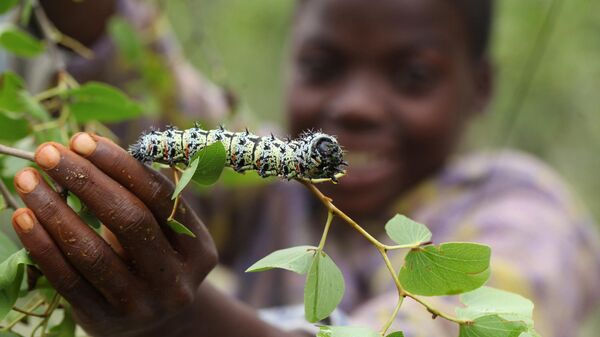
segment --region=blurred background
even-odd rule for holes
[[[497,4],[497,12],[492,47],[497,73],[495,98],[487,114],[477,120],[465,142],[465,149],[479,149],[491,147],[515,147],[535,154],[550,163],[570,182],[597,218],[600,218],[600,160],[598,155],[600,145],[600,0],[553,1],[549,0],[499,0]],[[163,2],[173,27],[185,50],[186,57],[216,83],[230,87],[238,96],[242,104],[260,119],[284,125],[282,102],[287,43],[294,0],[190,0]]]
[[[595,0],[553,1],[549,0],[498,0],[492,45],[492,50],[496,68],[496,94],[488,112],[474,123],[464,145],[465,150],[511,147],[521,149],[534,154],[551,164],[572,186],[596,218],[600,219],[600,2]],[[212,80],[231,89],[237,94],[241,104],[261,120],[267,120],[285,127],[282,104],[286,57],[290,25],[294,0],[190,0],[163,2],[174,30],[184,47],[186,56]],[[600,311],[590,321],[581,337],[597,336],[600,329]]]
[[[534,154],[549,163],[567,180],[595,217],[600,220],[600,19],[600,0],[497,0],[496,18],[492,43],[492,52],[496,70],[495,96],[488,111],[476,120],[464,141],[463,151],[505,148],[517,148]],[[212,81],[233,91],[239,101],[241,112],[250,114],[252,119],[277,125],[285,129],[283,109],[283,92],[289,33],[295,0],[153,0],[166,10],[166,24],[171,26],[181,44],[187,59]],[[147,60],[146,68],[157,91],[173,90],[172,83],[162,79],[156,63]],[[596,312],[579,337],[596,337],[600,335],[600,312]],[[142,97],[148,101],[145,110],[161,110],[161,102],[151,102],[153,97]],[[126,42],[132,42],[125,27],[112,26]]]

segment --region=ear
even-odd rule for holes
[[[493,95],[494,89],[494,82],[495,74],[494,67],[488,56],[486,56],[476,63],[474,75],[475,90],[476,98],[474,103],[475,105],[473,110],[477,113],[482,113],[486,111]]]

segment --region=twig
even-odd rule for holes
[[[180,198],[180,195],[177,195],[177,197],[175,199],[171,213],[168,218],[167,221],[173,220],[174,217],[177,210]],[[179,181],[179,177],[178,172],[177,170],[173,169],[173,173],[175,185],[177,185]]]
[[[326,196],[315,186],[309,182],[298,180],[303,184],[321,201],[328,210],[330,212],[338,216],[349,224],[375,246],[384,260],[386,266],[392,276],[397,289],[399,297],[409,297],[411,298],[423,306],[435,317],[440,317],[458,324],[467,324],[469,321],[459,319],[444,313],[434,308],[429,304],[415,295],[407,291],[402,287],[397,274],[387,255],[387,247],[395,247],[393,246],[388,246],[377,240],[346,214],[340,210],[332,203],[332,199]]]
[[[328,211],[328,215],[323,233],[319,245],[317,249],[318,251],[322,251],[324,247],[327,237],[334,215],[332,211]]]
[[[0,179],[0,192],[2,195],[5,201],[7,206],[15,210],[19,208],[19,206],[14,198],[10,192],[2,179]]]
[[[0,144],[0,154],[5,154],[31,161],[34,161],[34,154],[31,152],[26,151],[14,148],[4,145]]]
[[[59,73],[65,72],[66,67],[65,62],[58,50],[54,32],[56,30],[54,26],[47,16],[40,4],[36,1],[33,5],[33,9],[34,15],[41,28],[44,38],[48,42],[50,54],[54,62],[55,67]]]
[[[0,331],[9,331],[25,317],[26,317],[26,314],[20,313],[19,317],[10,322],[7,326],[3,327]],[[39,300],[31,306],[28,311],[36,310],[39,307],[46,302],[43,300]]]
[[[44,318],[48,317],[44,314],[39,314],[16,307],[12,307],[12,310],[26,315],[28,316],[32,316],[37,317]]]

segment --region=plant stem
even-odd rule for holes
[[[407,295],[406,291],[403,288],[399,280],[398,274],[396,272],[385,250],[386,249],[378,248],[379,253],[381,254],[385,264],[393,279],[398,292],[399,297],[403,297]]]
[[[33,162],[34,160],[34,154],[30,152],[14,148],[4,145],[0,144],[0,154],[5,154],[31,161]]]
[[[379,248],[383,248],[386,246],[380,242],[372,236],[357,223],[347,215],[336,207],[332,202],[332,199],[326,196],[315,186],[312,183],[301,180],[298,180],[303,184],[314,194],[318,197],[321,202],[325,205],[327,209],[337,215],[349,224],[369,241],[374,245]]]
[[[333,212],[329,209],[328,214],[328,215],[324,229],[319,245],[317,248],[318,251],[322,251],[325,244],[330,227],[331,224],[334,216]]]
[[[179,203],[180,195],[177,195],[177,196],[175,199],[173,206],[173,208],[167,220],[168,221],[173,219],[177,210],[178,205]],[[179,175],[177,171],[178,170],[172,169],[173,173],[174,181],[175,185],[177,185],[179,181]]]
[[[381,330],[380,335],[385,336],[397,315],[402,304],[404,299],[404,296],[400,296],[394,310],[392,314],[386,323]]]
[[[10,192],[2,179],[0,179],[0,192],[3,197],[5,201],[7,206],[15,210],[20,207],[19,206],[14,198]]]
[[[45,314],[41,314],[33,313],[33,312],[22,309],[15,307],[13,307],[12,310],[26,315],[28,316],[32,316],[36,317],[45,318],[46,316]]]
[[[47,42],[49,51],[56,69],[59,73],[64,72],[66,67],[65,62],[58,50],[56,43],[54,31],[56,31],[56,29],[46,15],[43,9],[40,4],[36,1],[33,5],[33,12],[35,17],[41,28],[44,38]]]
[[[457,318],[450,315],[444,313],[432,307],[430,304],[413,294],[405,291],[406,296],[411,298],[426,308],[433,316],[433,318],[440,317],[452,322],[454,322],[458,324],[465,324],[470,322],[467,320],[461,320]]]
[[[0,331],[9,331],[25,317],[27,315],[21,313],[18,318],[9,323],[6,327],[3,327]],[[38,300],[30,309],[29,307],[28,311],[32,311],[35,310],[45,302],[44,300]]]
[[[434,317],[432,318],[440,317],[452,322],[459,324],[463,324],[468,323],[468,321],[459,319],[444,313],[434,308],[428,303],[411,293],[406,291],[402,286],[399,280],[398,274],[396,272],[387,255],[388,248],[397,249],[406,247],[396,246],[390,246],[383,244],[372,236],[357,223],[333,204],[332,199],[324,195],[318,188],[308,181],[297,180],[303,184],[322,202],[329,212],[338,216],[349,224],[375,246],[383,258],[386,266],[392,276],[400,298],[407,297],[411,298],[426,308]],[[389,321],[393,321],[394,315]],[[420,245],[429,243],[421,243]]]

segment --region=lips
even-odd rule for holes
[[[393,177],[395,165],[395,161],[384,155],[373,152],[348,150],[345,158],[348,162],[347,173],[339,186],[343,189],[350,189],[367,188],[371,186],[376,185]]]

